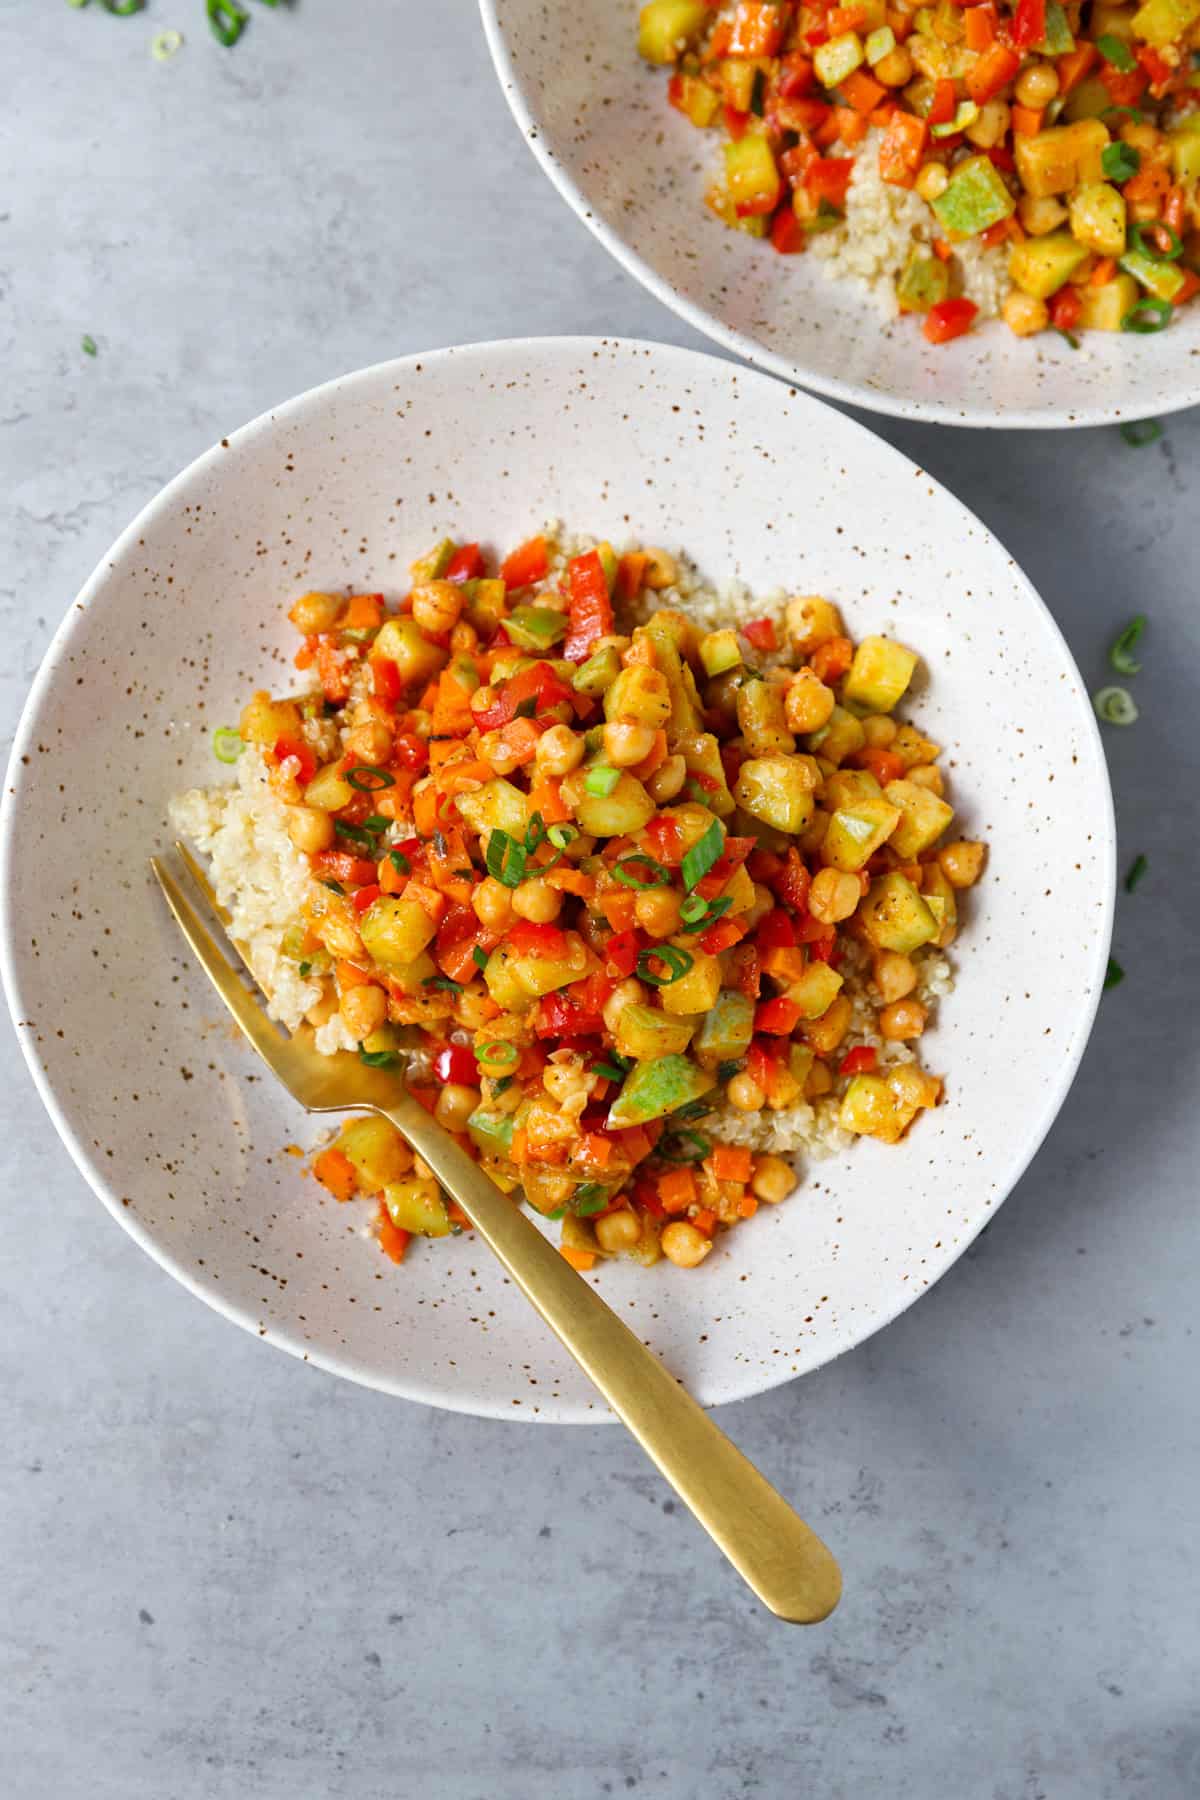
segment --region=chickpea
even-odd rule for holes
[[[987,849],[983,843],[964,840],[958,840],[943,847],[937,854],[937,861],[948,881],[956,888],[966,888],[976,884],[982,872]]]
[[[669,756],[645,782],[649,795],[659,804],[663,804],[675,798],[682,790],[687,779],[687,767],[684,757],[678,754]]]
[[[856,874],[831,868],[822,868],[813,879],[808,898],[808,909],[816,919],[827,924],[835,924],[851,916],[856,909],[862,896],[861,882]]]
[[[815,1060],[806,1078],[803,1092],[806,1100],[816,1099],[832,1091],[833,1085],[833,1076],[826,1063],[820,1060]]]
[[[329,847],[335,837],[335,828],[330,814],[322,808],[304,805],[294,805],[287,808],[287,832],[294,846],[303,853],[313,855]]]
[[[563,1109],[576,1115],[583,1110],[593,1083],[580,1057],[569,1051],[554,1052],[542,1075],[543,1085],[548,1095]]]
[[[875,956],[872,967],[872,978],[886,1005],[902,999],[913,991],[917,983],[917,970],[908,955],[892,951],[882,951]]]
[[[875,64],[871,72],[880,83],[889,88],[897,88],[905,86],[913,77],[914,67],[911,56],[903,46],[897,45]]]
[[[764,1106],[766,1099],[765,1091],[758,1082],[746,1072],[739,1072],[730,1079],[726,1089],[726,1094],[729,1101],[737,1110],[748,1113],[760,1111]]]
[[[427,1163],[419,1156],[414,1156],[413,1171],[414,1176],[419,1179],[432,1181],[436,1179],[433,1171]]]
[[[306,1022],[315,1028],[319,1028],[329,1022],[339,1010],[337,996],[330,985],[323,991],[321,997],[305,1014]]]
[[[310,592],[300,597],[289,610],[288,617],[298,630],[306,636],[331,631],[342,611],[344,603],[340,597],[323,592]]]
[[[822,1055],[831,1054],[841,1043],[850,1027],[853,1011],[852,1004],[846,996],[839,994],[824,1014],[818,1018],[805,1023],[802,1031],[806,1041],[814,1051]]]
[[[631,767],[645,760],[654,748],[655,734],[652,728],[646,725],[623,722],[617,722],[604,725],[604,748],[609,761],[615,767]]]
[[[548,776],[560,776],[568,774],[581,763],[584,753],[583,738],[564,724],[556,724],[548,729],[538,740],[535,756],[539,769]]]
[[[464,1131],[467,1120],[480,1102],[480,1090],[476,1087],[454,1083],[450,1083],[440,1089],[435,1108],[435,1118],[446,1129],[453,1132]]]
[[[510,924],[513,914],[513,892],[489,874],[475,889],[472,896],[472,907],[481,924],[494,931],[502,931]]]
[[[924,164],[918,174],[915,183],[915,190],[928,204],[941,197],[949,184],[949,173],[943,163],[932,161]]]
[[[476,713],[486,711],[497,701],[497,689],[487,684],[481,686],[472,693],[469,702],[470,709]]]
[[[356,725],[344,738],[344,749],[368,763],[377,765],[385,761],[391,753],[392,743],[392,731],[382,720],[373,719]]]
[[[885,715],[870,715],[861,721],[867,746],[874,748],[888,748],[895,739],[898,728],[894,719]]]
[[[779,1204],[795,1190],[796,1176],[790,1165],[783,1158],[767,1154],[755,1159],[751,1184],[751,1190],[755,1197],[769,1204]]]
[[[630,1249],[641,1240],[641,1225],[639,1219],[631,1210],[625,1209],[602,1216],[595,1221],[594,1228],[597,1242],[602,1250],[610,1254],[615,1254]]]
[[[788,727],[794,732],[805,734],[819,731],[829,721],[835,704],[835,693],[809,668],[803,668],[795,676],[788,687],[785,698],[785,714]]]
[[[927,1018],[927,1010],[920,1002],[910,997],[895,1002],[883,1008],[878,1015],[879,1034],[887,1041],[906,1041],[920,1037],[924,1030]]]
[[[615,1036],[619,1019],[623,1011],[630,1006],[646,1004],[646,992],[643,986],[637,979],[631,977],[618,984],[602,1009],[602,1014],[607,1030]]]
[[[644,552],[647,558],[643,581],[645,586],[656,591],[674,586],[678,579],[678,568],[675,559],[667,552],[658,548],[647,548]]]
[[[906,779],[915,785],[923,788],[940,798],[945,794],[945,782],[941,769],[935,764],[917,765],[907,771]]]
[[[456,998],[454,1016],[456,1022],[468,1030],[475,1031],[486,1025],[495,1014],[495,1004],[486,992],[472,992],[468,989]]]
[[[387,998],[383,990],[377,986],[364,984],[348,988],[341,995],[339,1009],[341,1017],[351,1034],[361,1042],[382,1026],[387,1019]]]
[[[668,1224],[661,1233],[661,1246],[664,1256],[679,1267],[690,1268],[698,1266],[710,1252],[713,1246],[711,1240],[689,1222],[676,1220]]]
[[[468,622],[461,619],[451,630],[449,647],[452,653],[469,653],[477,648],[479,639],[477,630]]]
[[[1018,202],[1017,215],[1022,226],[1030,236],[1042,236],[1054,230],[1068,219],[1068,210],[1059,200],[1051,196],[1038,196],[1022,194]]]
[[[448,634],[458,622],[463,608],[464,598],[461,588],[453,583],[442,580],[436,580],[414,588],[412,594],[412,616],[423,631]]]
[[[1060,84],[1058,73],[1050,63],[1041,62],[1032,64],[1021,72],[1015,84],[1016,98],[1022,106],[1034,110],[1041,109],[1057,96]]]
[[[1008,131],[1011,118],[1011,108],[1007,102],[992,100],[985,103],[980,109],[980,117],[972,124],[967,126],[965,134],[970,141],[982,149],[992,148],[1001,142]]]
[[[663,940],[680,929],[681,897],[669,888],[656,888],[638,892],[634,904],[635,917],[639,925],[652,936]]]
[[[536,877],[524,880],[512,895],[512,910],[519,917],[533,923],[546,924],[554,920],[560,912],[563,898],[561,891],[553,887],[543,879]]]
[[[1049,313],[1045,302],[1014,288],[1003,302],[1002,315],[1006,324],[1019,337],[1037,334],[1046,328],[1049,322]]]

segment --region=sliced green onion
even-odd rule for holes
[[[458,995],[463,992],[463,985],[444,975],[436,975],[423,979],[422,987],[442,990]]]
[[[335,818],[334,825],[336,834],[357,846],[373,854],[377,851],[378,846],[372,834],[363,827]]]
[[[1121,424],[1120,431],[1125,442],[1132,447],[1143,447],[1159,440],[1163,434],[1163,425],[1156,418],[1138,421],[1129,421]]]
[[[492,831],[488,839],[485,855],[486,865],[489,873],[506,887],[517,888],[525,875],[526,849],[505,831],[497,829]]]
[[[609,1191],[600,1183],[588,1182],[580,1185],[575,1191],[570,1201],[571,1209],[579,1216],[588,1216],[602,1211],[608,1205]]]
[[[1101,720],[1112,725],[1125,726],[1133,724],[1139,716],[1139,710],[1131,695],[1122,687],[1113,685],[1102,688],[1093,697],[1094,708]]]
[[[129,16],[143,9],[146,0],[102,0],[105,9],[111,14],[118,16]]]
[[[1138,172],[1141,160],[1139,151],[1134,147],[1119,141],[1105,146],[1101,154],[1101,166],[1103,174],[1108,180],[1116,182],[1125,182]]]
[[[648,890],[670,885],[671,876],[669,871],[647,854],[635,853],[621,859],[612,870],[613,877],[625,886],[639,890]],[[649,872],[649,879],[639,879],[637,873],[638,868]]]
[[[540,811],[534,811],[526,831],[524,846],[527,855],[533,855],[547,836],[544,820]]]
[[[1174,262],[1182,256],[1183,247],[1181,239],[1172,227],[1161,220],[1149,224],[1137,223],[1131,224],[1129,232],[1132,248],[1146,256],[1150,261],[1158,263]],[[1158,234],[1166,232],[1169,241],[1167,250],[1160,249],[1157,240]]]
[[[307,979],[311,973],[312,965],[310,961],[301,961],[298,967],[299,976],[303,979]]]
[[[1106,33],[1095,39],[1096,47],[1105,61],[1122,73],[1127,74],[1133,72],[1137,66],[1136,59],[1127,44],[1115,35]]]
[[[478,969],[482,970],[486,968],[489,960],[488,954],[478,945],[472,949],[472,960],[474,964]]]
[[[1132,123],[1140,124],[1145,121],[1145,114],[1136,107],[1125,105],[1113,105],[1104,109],[1100,117],[1105,118],[1112,116],[1127,116]]]
[[[761,68],[757,68],[754,74],[750,99],[750,112],[759,117],[763,117],[766,82],[765,71]]]
[[[691,1121],[711,1113],[714,1109],[711,1103],[705,1098],[700,1098],[687,1103],[673,1111],[671,1115],[672,1124],[676,1121]]]
[[[730,910],[733,900],[726,895],[709,901],[702,901],[698,895],[692,895],[685,901],[681,910],[684,933],[692,934],[703,930]],[[703,908],[702,912],[688,911],[690,904],[698,901]]]
[[[694,959],[689,951],[669,944],[643,949],[637,957],[637,973],[645,981],[656,988],[671,985],[687,974],[693,965]],[[663,964],[669,972],[664,975],[658,973],[651,967],[654,963]]]
[[[724,849],[725,831],[720,821],[714,819],[696,844],[686,852],[682,860],[682,874],[685,888],[690,891],[698,884],[719,860]]]
[[[1134,860],[1125,878],[1124,885],[1126,892],[1132,894],[1148,870],[1148,860],[1145,855],[1139,853]]]
[[[369,816],[362,821],[363,828],[375,836],[379,836],[390,827],[391,821],[381,815],[376,814]]]
[[[98,353],[98,347],[94,338],[89,334],[85,334],[81,339],[81,348],[84,353],[91,357],[96,357]]]
[[[685,1126],[676,1131],[672,1130],[659,1141],[655,1151],[656,1156],[664,1161],[688,1163],[701,1161],[711,1150],[711,1142],[704,1135]]]
[[[719,1082],[725,1084],[744,1068],[744,1062],[740,1059],[720,1062],[717,1069],[717,1077]]]
[[[230,728],[221,726],[215,729],[212,735],[212,750],[218,761],[227,764],[234,764],[246,748],[246,744],[238,732]]]
[[[374,765],[362,764],[345,773],[345,778],[349,785],[358,792],[369,793],[380,792],[395,786],[395,777],[387,770]]]
[[[587,793],[595,796],[604,797],[611,795],[620,780],[620,770],[604,765],[597,765],[587,771],[584,781],[584,788]]]
[[[321,884],[337,895],[344,897],[346,891],[343,885],[335,879],[329,878],[321,878]]]
[[[490,1064],[503,1067],[516,1062],[519,1056],[518,1047],[510,1040],[498,1040],[491,1043],[480,1045],[477,1054],[478,1059]]]
[[[1136,675],[1142,666],[1134,658],[1133,653],[1145,629],[1146,617],[1140,614],[1134,617],[1113,642],[1109,654],[1110,664],[1115,671],[1126,676]]]
[[[1131,309],[1120,320],[1121,329],[1143,335],[1155,334],[1170,325],[1174,309],[1171,302],[1149,294],[1142,294]]]
[[[153,59],[159,62],[164,62],[174,57],[183,46],[184,40],[182,35],[177,29],[169,29],[156,35],[151,44],[150,49]]]
[[[206,0],[207,15],[213,34],[224,47],[231,47],[236,44],[242,33],[248,20],[248,14],[233,0]]]
[[[684,791],[688,798],[700,804],[707,806],[710,796],[707,792],[695,778],[691,778],[686,782]]]
[[[568,823],[562,822],[551,825],[548,829],[547,834],[548,840],[553,847],[560,851],[565,851],[574,840],[580,835],[578,828]]]
[[[388,859],[397,873],[407,876],[412,874],[411,864],[407,856],[397,849],[393,849],[388,852]]]
[[[1111,955],[1108,959],[1106,972],[1103,983],[1103,989],[1106,991],[1118,985],[1125,977],[1125,972],[1123,968]]]
[[[600,1075],[603,1079],[619,1082],[623,1081],[631,1065],[631,1061],[612,1050],[605,1061],[592,1065],[589,1072]]]
[[[536,716],[538,708],[538,700],[536,696],[529,696],[518,703],[514,710],[514,718],[531,718]]]
[[[1074,350],[1080,349],[1080,340],[1077,335],[1063,328],[1055,327],[1058,335]]]
[[[398,1060],[395,1052],[388,1050],[369,1052],[360,1044],[358,1050],[359,1059],[369,1067],[387,1067],[395,1064]]]

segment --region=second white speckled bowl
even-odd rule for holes
[[[698,131],[667,102],[667,70],[647,66],[635,51],[639,0],[583,0],[571,7],[547,6],[544,0],[479,0],[484,24],[501,83],[519,127],[538,160],[573,209],[625,268],[691,325],[740,355],[797,384],[873,411],[966,426],[1069,428],[1169,413],[1200,402],[1200,299],[1155,336],[1086,332],[1077,351],[1054,331],[1020,341],[996,320],[943,347],[927,344],[914,317],[885,323],[858,287],[828,280],[814,255],[778,256],[768,244],[726,229],[704,208],[703,195],[719,162],[718,133]]]
[[[15,745],[0,823],[0,948],[9,1003],[43,1100],[80,1168],[123,1227],[185,1286],[242,1326],[324,1367],[396,1394],[491,1416],[580,1420],[605,1416],[586,1382],[472,1237],[416,1247],[397,1270],[363,1234],[363,1212],[333,1203],[286,1151],[317,1133],[236,1039],[170,923],[145,861],[168,842],[167,798],[181,787],[224,777],[209,744],[255,686],[289,687],[295,639],[282,610],[297,591],[319,586],[403,592],[408,561],[446,532],[508,548],[552,517],[611,538],[687,549],[708,578],[831,595],[856,634],[889,629],[923,653],[915,714],[944,747],[965,826],[990,841],[990,865],[953,952],[959,980],[927,1041],[926,1062],[946,1076],[946,1101],[894,1149],[870,1142],[810,1170],[799,1193],[728,1236],[698,1272],[611,1264],[595,1277],[610,1300],[705,1403],[734,1400],[813,1368],[878,1329],[931,1285],[994,1213],[1046,1133],[1077,1067],[1100,991],[1110,931],[1114,843],[1108,782],[1088,696],[1051,616],[987,529],[923,472],[851,421],[778,383],[715,358],[644,343],[553,339],[446,350],[367,369],[302,396],[234,434],[172,482],[115,543],[72,606],[34,686]]]

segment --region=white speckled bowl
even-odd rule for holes
[[[573,209],[624,267],[681,317],[728,349],[801,386],[880,413],[967,426],[1066,428],[1169,413],[1200,402],[1200,300],[1158,335],[1087,333],[1078,352],[1054,332],[1020,341],[996,320],[941,348],[926,344],[915,319],[886,323],[858,288],[828,280],[814,255],[779,257],[769,245],[724,228],[704,207],[703,195],[719,160],[718,133],[698,131],[666,102],[667,70],[648,67],[635,52],[639,0],[585,0],[573,7],[549,6],[545,0],[479,0],[494,63],[516,121],[539,162]]]
[[[419,1247],[395,1270],[357,1230],[362,1214],[327,1198],[284,1147],[315,1141],[316,1127],[258,1072],[183,949],[146,871],[146,856],[167,844],[167,798],[180,787],[223,777],[208,744],[254,685],[288,685],[293,636],[281,603],[314,585],[401,591],[409,561],[444,532],[507,548],[552,517],[610,537],[687,548],[707,576],[835,596],[855,633],[889,628],[924,654],[917,717],[946,748],[965,825],[990,840],[991,862],[953,953],[960,979],[928,1041],[927,1061],[947,1077],[947,1100],[896,1149],[864,1142],[850,1155],[812,1167],[799,1194],[728,1237],[697,1273],[609,1265],[598,1279],[615,1306],[708,1404],[751,1394],[813,1367],[868,1336],[915,1299],[964,1250],[1027,1165],[1067,1092],[1093,1019],[1109,941],[1114,849],[1109,787],[1088,696],[1051,617],[999,543],[935,481],[853,422],[769,379],[718,359],[643,343],[553,339],[459,348],[381,365],[312,391],[247,426],[176,478],[120,537],[74,603],[40,670],[15,745],[0,823],[3,975],[24,1051],[50,1114],[81,1170],[123,1226],[182,1283],[240,1325],[324,1367],[396,1394],[492,1416],[581,1420],[604,1416],[586,1382],[472,1238]]]

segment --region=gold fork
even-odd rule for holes
[[[828,1616],[840,1599],[841,1573],[830,1551],[641,1342],[476,1163],[410,1094],[396,1074],[320,1053],[270,1020],[166,866],[154,857],[150,866],[188,943],[243,1034],[296,1101],[312,1113],[366,1111],[387,1117],[466,1213],[477,1231],[709,1535],[765,1606],[788,1623],[814,1623]],[[183,844],[175,845],[183,861],[217,918],[227,923],[202,869]],[[250,968],[243,948],[228,937],[246,969]]]

